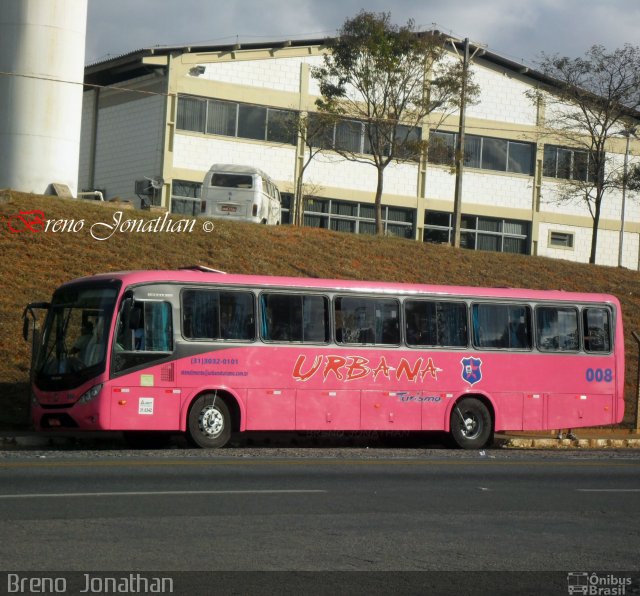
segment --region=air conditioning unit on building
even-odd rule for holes
[[[148,203],[155,205],[160,196],[162,187],[164,183],[163,177],[145,177],[144,179],[135,181],[135,193],[142,201],[143,205]],[[147,201],[147,197],[151,197],[151,201]]]

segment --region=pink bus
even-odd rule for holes
[[[612,295],[578,293],[238,275],[224,274],[200,266],[181,270],[110,273],[74,280],[55,290],[51,303],[31,304],[25,311],[25,338],[37,307],[48,309],[42,331],[34,334],[32,418],[36,429],[182,432],[199,447],[212,448],[225,446],[234,431],[447,431],[460,448],[481,448],[491,441],[494,431],[559,429],[619,423],[623,418],[624,359],[622,317],[618,300]]]

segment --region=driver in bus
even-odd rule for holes
[[[93,335],[93,327],[92,323],[87,321],[81,328],[81,333],[79,337],[75,342],[71,349],[71,354],[78,354],[83,353],[87,346]]]

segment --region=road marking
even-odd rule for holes
[[[576,489],[578,493],[579,492],[620,492],[624,493],[628,492],[631,493],[635,493],[640,492],[640,488],[635,488],[637,489]]]
[[[445,460],[405,459],[351,459],[337,460],[333,458],[300,457],[296,459],[260,459],[256,458],[244,459],[227,458],[223,459],[176,459],[144,460],[137,459],[97,460],[75,460],[45,459],[22,461],[0,461],[0,469],[61,468],[112,467],[116,468],[139,467],[203,467],[207,466],[216,467],[251,466],[261,467],[270,466],[296,467],[315,466],[358,466],[362,467],[391,465],[396,466],[439,467],[453,466],[494,467],[526,466],[547,467],[568,466],[572,468],[579,467],[637,467],[640,463],[640,459],[632,458],[614,461],[608,460],[592,460],[582,461],[574,459],[548,461],[477,459]]]
[[[401,458],[395,459],[384,458],[380,459],[346,459],[303,457],[288,459],[231,458],[163,459],[154,460],[146,459],[127,459],[75,460],[47,459],[16,461],[0,461],[0,469],[60,467],[129,467],[142,466],[146,467],[199,466],[270,466],[274,465],[291,466],[321,465],[332,466],[347,466],[352,465],[369,466],[399,465],[431,467],[448,466],[482,466],[486,467],[521,466],[555,467],[564,465],[582,467],[622,467],[639,466],[640,458],[621,459],[616,461],[591,459],[585,460],[549,460],[539,461],[508,459],[503,460],[471,459],[450,459],[432,460],[416,458],[406,459]]]
[[[14,494],[0,495],[0,499],[43,498],[96,497],[139,496],[188,496],[211,495],[240,495],[245,494],[249,495],[290,494],[315,494],[329,492],[325,490],[308,490],[302,489],[298,490],[294,489],[290,490],[270,490],[227,490],[193,491],[138,491],[106,492],[66,493],[47,493],[25,494]]]

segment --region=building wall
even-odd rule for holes
[[[526,92],[530,90],[531,86],[526,84],[514,76],[496,70],[480,59],[471,67],[475,83],[480,86],[480,96],[477,104],[469,105],[466,112],[468,117],[491,121],[535,127],[537,120],[537,109],[534,103],[526,96]]]
[[[504,211],[514,209],[532,211],[532,198],[533,176],[513,175],[471,169],[467,167],[463,174],[463,211],[471,213],[485,213],[487,207],[498,208]],[[440,200],[451,201],[452,207],[455,189],[455,176],[450,168],[442,166],[430,166],[427,171],[426,184],[426,192],[427,198]]]
[[[192,134],[183,132],[176,132],[174,139],[174,156],[173,167],[189,172],[189,180],[201,182],[211,166],[216,163],[225,163],[239,165],[250,165],[260,168],[272,178],[281,190],[291,190],[294,173],[295,161],[295,147],[253,142],[249,140]]]
[[[199,64],[204,67],[205,71],[201,78],[207,80],[287,92],[296,94],[300,91],[301,69],[301,64],[306,64],[312,66],[317,66],[321,64],[322,60],[321,56],[295,56],[297,57],[265,58],[247,61],[237,60],[220,63],[206,64]]]
[[[377,185],[377,170],[372,164],[356,163],[347,160],[334,153],[320,154],[310,164],[305,176],[307,182],[329,189],[337,187],[343,188],[349,191],[360,191],[369,195],[369,199],[373,200]],[[400,195],[408,201],[415,200],[418,190],[418,165],[413,163],[391,163],[385,170],[384,179],[383,196],[394,195]]]
[[[79,186],[86,189],[100,189],[106,191],[105,199],[121,198],[139,206],[140,200],[135,193],[135,182],[142,179],[161,176],[164,137],[166,97],[160,93],[121,92],[106,89],[102,91],[98,99],[100,106],[97,117],[97,125],[94,125],[96,94],[90,91],[84,94]],[[93,181],[90,180],[93,137],[95,131],[95,164]]]

